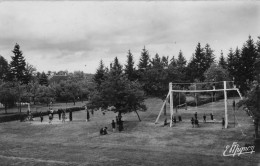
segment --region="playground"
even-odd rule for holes
[[[42,123],[38,117],[32,121],[22,122],[16,121],[4,123],[0,123],[0,166],[11,165],[24,165],[28,166],[37,165],[47,165],[51,166],[66,165],[82,165],[171,165],[239,165],[243,166],[250,165],[260,165],[260,158],[259,154],[242,154],[239,156],[222,156],[226,146],[236,142],[241,146],[248,144],[252,144],[254,129],[252,119],[241,109],[235,111],[235,119],[236,123],[234,125],[234,112],[232,109],[232,100],[228,101],[228,113],[229,123],[227,129],[222,129],[222,124],[218,122],[224,115],[224,100],[213,103],[209,103],[198,107],[191,107],[179,109],[178,112],[182,117],[182,122],[173,123],[173,127],[164,126],[164,119],[169,117],[169,113],[161,115],[157,124],[154,123],[162,106],[162,100],[153,98],[149,98],[145,102],[148,108],[146,112],[139,112],[142,120],[140,123],[135,113],[123,114],[124,128],[122,132],[116,131],[112,133],[111,122],[115,118],[116,114],[112,112],[106,112],[105,115],[100,111],[96,111],[90,117],[90,121],[86,123],[86,111],[73,112],[73,120],[70,122],[67,118],[65,123],[62,124],[55,113],[52,125],[48,123],[48,118],[46,115]],[[197,112],[200,126],[193,128],[189,120]],[[99,130],[103,127],[108,127],[108,135],[100,135]],[[203,123],[203,113],[207,114],[206,123]],[[213,112],[215,121],[211,121],[209,115]]]

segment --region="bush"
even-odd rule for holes
[[[22,121],[26,119],[27,115],[28,114],[22,113],[24,114],[18,114],[8,115],[0,117],[0,123],[5,122],[14,121],[18,120]]]

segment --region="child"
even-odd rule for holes
[[[224,129],[225,125],[225,121],[223,117],[222,119],[222,129]]]
[[[51,112],[49,115],[49,122],[51,125],[52,119],[53,118]]]
[[[40,118],[42,124],[43,118],[42,112],[41,111],[40,114]]]
[[[194,118],[192,117],[191,119],[192,127],[194,127]]]
[[[206,122],[206,117],[205,112],[203,116],[204,122],[205,124]]]
[[[112,129],[114,133],[115,131],[115,127],[116,125],[114,120],[112,120],[112,124],[111,122],[112,126]]]
[[[64,110],[62,113],[62,123],[66,122],[65,121],[66,115]]]

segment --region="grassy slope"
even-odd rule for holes
[[[125,121],[125,131],[121,133],[118,132],[112,133],[110,124],[111,120],[115,118],[116,114],[109,112],[104,115],[96,111],[90,122],[85,122],[86,116],[85,111],[78,112],[73,114],[73,122],[67,122],[63,124],[55,117],[54,124],[48,124],[48,119],[44,116],[44,121],[42,125],[37,118],[34,122],[12,122],[0,124],[0,161],[0,165],[24,165],[28,166],[33,165],[244,165],[256,165],[260,163],[260,157],[255,154],[249,154],[233,157],[223,157],[222,154],[226,145],[229,145],[236,141],[242,146],[246,143],[252,143],[253,139],[253,131],[252,120],[242,111],[237,111],[237,118],[241,126],[234,128],[232,123],[228,129],[222,130],[220,123],[201,123],[201,128],[192,128],[190,122],[190,118],[197,110],[200,121],[204,112],[208,114],[213,112],[217,120],[220,120],[224,112],[222,101],[214,104],[208,104],[197,108],[191,108],[179,110],[179,114],[183,116],[183,122],[178,123],[172,128],[166,127],[162,127],[164,116],[160,117],[160,123],[156,125],[154,123],[162,103],[162,101],[157,99],[148,99],[146,103],[148,107],[148,111],[140,113],[143,122],[139,122],[135,113],[126,114],[123,118]],[[105,126],[109,127],[109,135],[103,136],[99,136],[99,129]],[[233,120],[233,111],[229,111],[230,120]],[[241,129],[245,133],[245,137],[241,133]]]

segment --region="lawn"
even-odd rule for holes
[[[162,104],[162,100],[153,98],[145,100],[148,110],[140,113],[142,121],[140,123],[135,113],[130,113],[123,116],[125,130],[121,133],[117,131],[113,133],[111,127],[111,121],[115,118],[116,114],[112,112],[107,112],[104,116],[100,111],[96,111],[91,117],[90,121],[86,123],[86,111],[73,112],[73,122],[60,123],[56,114],[52,124],[48,124],[48,118],[45,116],[42,124],[38,118],[31,122],[19,122],[17,121],[0,124],[0,165],[23,165],[28,166],[35,165],[39,166],[44,165],[52,166],[65,165],[78,165],[82,166],[87,165],[153,165],[239,165],[243,166],[250,165],[260,165],[260,156],[257,154],[243,154],[239,156],[231,157],[225,157],[222,155],[226,145],[230,145],[234,142],[238,142],[239,145],[243,146],[247,143],[253,143],[253,132],[254,128],[252,120],[244,111],[240,110],[236,112],[237,121],[235,128],[232,108],[229,106],[229,115],[230,123],[228,129],[223,129],[219,122],[224,115],[224,106],[223,101],[208,104],[198,107],[190,107],[186,110],[184,109],[178,110],[178,114],[182,115],[183,121],[178,123],[171,128],[167,126],[163,127],[163,120],[170,117],[162,115],[158,124],[153,124],[156,118]],[[200,122],[200,128],[192,128],[189,120],[197,111]],[[108,126],[108,135],[102,136],[99,135],[99,128]],[[202,123],[202,114],[207,113],[207,123]],[[216,122],[209,121],[209,114],[213,112]]]

